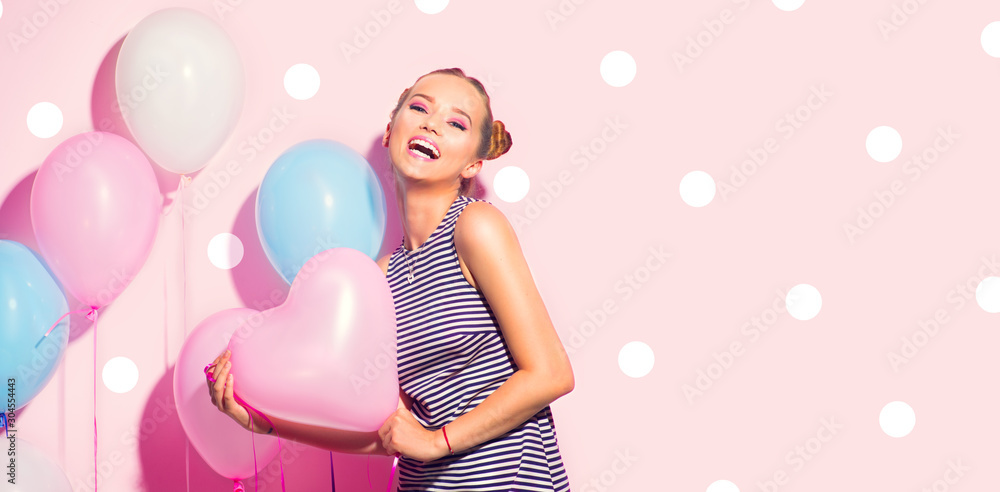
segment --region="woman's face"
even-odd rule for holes
[[[482,166],[477,154],[480,143],[480,126],[485,116],[485,109],[480,95],[471,84],[456,76],[445,74],[433,74],[421,78],[411,89],[406,99],[396,114],[391,127],[388,147],[391,160],[401,176],[425,185],[450,187],[457,183],[459,176],[467,178],[474,176]]]

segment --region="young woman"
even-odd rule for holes
[[[377,262],[385,272],[394,300],[397,322],[397,354],[400,391],[399,406],[377,432],[349,432],[270,418],[281,437],[340,452],[385,454],[399,457],[399,491],[492,490],[569,491],[549,404],[574,388],[571,365],[533,281],[514,232],[504,215],[489,202],[468,196],[472,179],[481,169],[482,161],[499,157],[511,147],[511,139],[502,122],[493,120],[489,98],[480,82],[455,67],[427,73],[403,92],[390,116],[383,142],[388,151],[404,235],[400,247]],[[213,404],[249,430],[251,414],[234,400],[228,355],[222,354],[215,361],[209,389]],[[253,415],[253,430],[267,434],[274,430],[261,416]]]

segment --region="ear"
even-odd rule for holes
[[[387,127],[383,138],[382,145],[384,147],[388,147],[388,143],[390,135],[391,122],[386,125],[388,126]]]
[[[478,160],[471,163],[462,171],[461,176],[467,179],[472,178],[478,174],[481,170],[482,166],[482,160]]]

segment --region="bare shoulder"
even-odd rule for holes
[[[387,275],[388,266],[389,260],[391,256],[391,253],[385,255],[377,260],[377,263],[382,270],[384,275]]]
[[[500,210],[490,203],[485,201],[476,201],[466,205],[456,221],[455,232],[456,248],[461,249],[476,244],[491,243],[495,244],[502,243],[516,242],[516,234],[508,219]]]

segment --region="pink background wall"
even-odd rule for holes
[[[561,448],[573,490],[744,490],[984,490],[995,487],[1000,423],[996,416],[997,318],[986,306],[996,303],[1000,232],[990,211],[1000,206],[997,148],[1000,62],[984,49],[981,33],[1000,16],[1000,4],[977,1],[809,1],[787,12],[766,0],[690,2],[451,2],[440,14],[426,15],[408,0],[360,53],[347,60],[340,49],[392,2],[215,1],[236,6],[220,14],[207,0],[73,2],[2,0],[0,62],[0,236],[36,248],[27,209],[33,174],[57,143],[109,120],[115,133],[129,133],[114,110],[114,63],[123,38],[138,21],[160,8],[184,5],[210,15],[228,32],[242,55],[248,80],[244,110],[232,136],[183,193],[188,209],[232,160],[243,169],[181,229],[176,212],[163,219],[153,252],[134,282],[99,318],[97,368],[122,355],[139,366],[139,382],[129,393],[112,393],[98,380],[99,463],[109,463],[99,491],[228,490],[229,485],[189,449],[172,404],[171,369],[188,331],[213,312],[239,306],[258,307],[288,291],[263,254],[254,225],[254,194],[270,163],[290,145],[312,138],[334,138],[363,154],[381,176],[390,204],[383,254],[396,248],[402,235],[380,139],[399,92],[428,70],[458,65],[488,85],[495,117],[506,123],[515,143],[508,155],[484,165],[479,193],[511,218],[555,326],[571,353],[577,389],[553,404]],[[78,491],[93,475],[92,325],[75,314],[67,357],[48,387],[19,414],[20,434],[61,465]],[[328,452],[292,445],[283,462],[289,491],[329,488]],[[284,72],[298,62],[315,66],[323,83],[311,100],[293,100],[282,87]],[[65,120],[59,132],[48,139],[31,135],[25,122],[30,107],[45,100],[58,106]],[[211,265],[207,243],[223,231],[239,236],[247,252],[231,271]],[[532,183],[524,199],[509,204],[497,196],[492,178],[507,165],[523,168]],[[823,304],[814,318],[800,321],[785,311],[785,293],[800,283],[816,287]],[[629,53],[637,65],[634,81],[617,88],[601,79],[601,60],[617,49]],[[681,181],[691,171],[707,172],[718,186],[714,201],[700,208],[682,200]],[[619,366],[619,351],[633,340],[648,344],[656,360],[646,376],[630,378]],[[880,125],[893,127],[903,139],[899,155],[880,163],[866,152],[867,134]],[[911,433],[893,438],[880,427],[881,409],[894,400],[907,403],[917,417]],[[340,490],[368,490],[364,456],[334,455]],[[295,117],[253,158],[239,149],[268,125],[275,109]],[[24,30],[24,19],[47,19],[35,35],[15,50],[7,34]],[[371,458],[372,489],[385,488],[390,460]],[[901,353],[905,338],[922,345],[907,363],[893,367],[888,354]],[[768,156],[764,165],[732,177],[749,153]],[[168,205],[179,177],[156,168]],[[930,337],[919,327],[943,311],[947,321]],[[880,211],[879,202],[897,179],[905,190]],[[268,490],[281,490],[270,466],[260,475]],[[648,262],[653,249],[667,253],[666,263]],[[703,393],[689,398],[684,389],[701,383]],[[864,234],[849,238],[844,225],[856,225]],[[948,130],[957,135],[949,144],[935,137]],[[587,322],[610,306],[599,327]],[[878,215],[868,224],[859,209]],[[690,64],[675,63],[687,49]],[[735,356],[720,355],[738,342]]]

